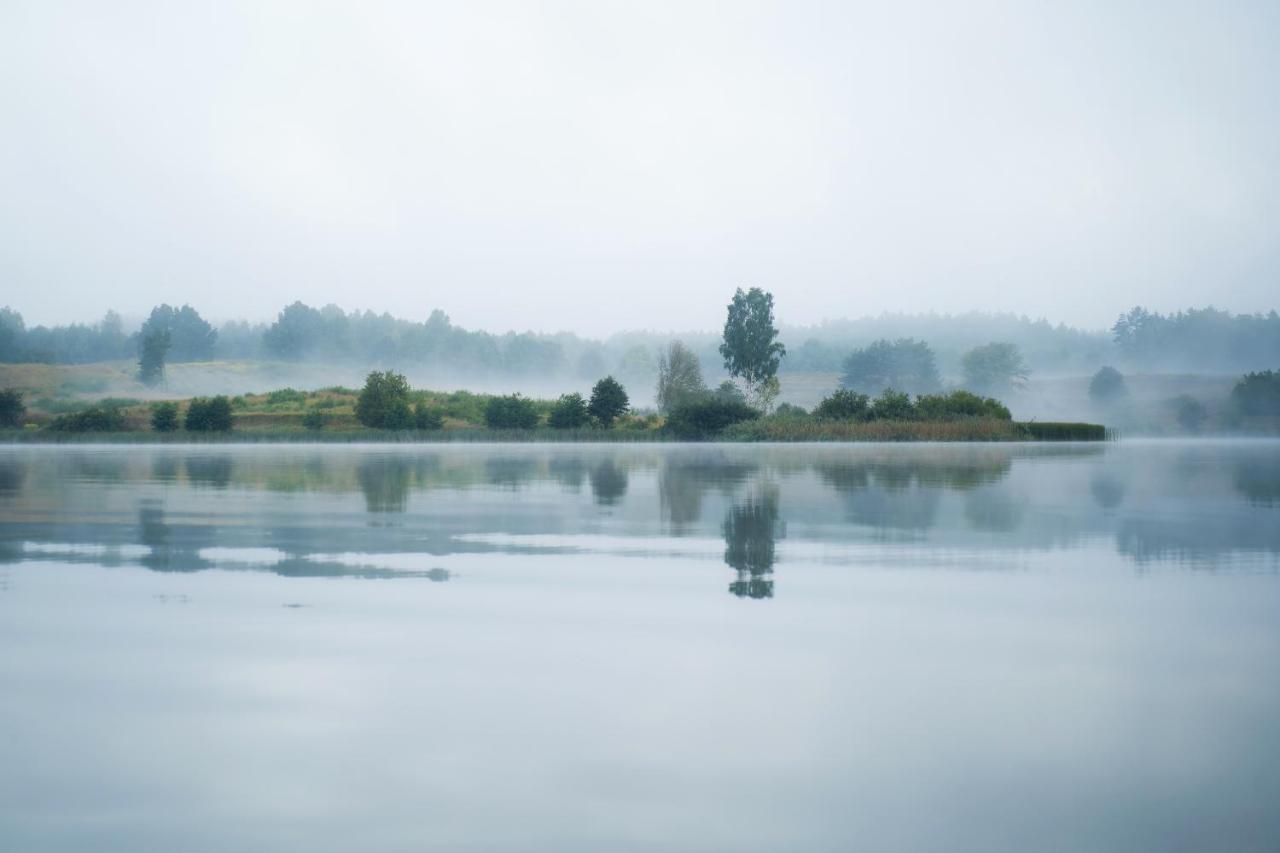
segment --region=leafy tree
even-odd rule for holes
[[[13,388],[8,388],[0,391],[0,427],[18,427],[22,425],[26,410],[21,392]]]
[[[414,420],[409,401],[410,391],[408,382],[404,375],[389,370],[384,372],[374,371],[367,375],[365,384],[358,397],[355,409],[356,418],[364,426],[377,429],[406,429],[412,427]]]
[[[169,334],[171,349],[168,354],[171,361],[180,362],[211,360],[214,356],[218,332],[188,304],[176,309],[165,303],[154,308],[139,332],[140,338],[144,339],[153,334],[163,331]]]
[[[305,411],[301,419],[301,423],[304,428],[311,431],[318,431],[323,429],[327,419],[324,413],[318,409],[313,408]]]
[[[127,430],[128,426],[122,413],[115,406],[94,406],[79,412],[58,416],[49,424],[48,429],[57,432],[118,432]]]
[[[559,429],[567,429],[580,428],[586,426],[590,419],[587,404],[581,394],[575,392],[561,396],[551,409],[548,421],[549,426]]]
[[[748,402],[746,396],[738,386],[731,381],[725,380],[712,393],[715,398],[721,401],[741,404],[743,406],[747,406]]]
[[[626,413],[629,408],[629,399],[624,387],[611,376],[607,376],[594,385],[588,407],[588,412],[593,417],[603,426],[607,428],[611,426],[614,420]]]
[[[681,402],[668,414],[665,426],[667,430],[679,437],[688,438],[706,437],[717,434],[733,424],[759,418],[760,412],[750,407],[744,401],[711,395]]]
[[[413,412],[414,418],[414,426],[420,430],[438,430],[443,428],[443,416],[434,408],[428,405],[423,399],[415,404]]]
[[[789,403],[783,403],[777,407],[773,414],[777,417],[792,418],[801,418],[808,417],[810,413],[802,407]]]
[[[1231,393],[1232,404],[1240,414],[1254,416],[1271,416],[1280,415],[1280,371],[1267,370],[1245,374],[1234,387]]]
[[[179,427],[179,408],[176,402],[162,402],[152,407],[151,416],[151,426],[154,431],[164,433],[176,431]]]
[[[777,341],[778,331],[774,324],[772,295],[758,288],[752,288],[744,293],[739,287],[728,307],[722,342],[719,349],[730,376],[740,379],[761,396],[776,395],[776,385],[769,380],[775,380],[781,359],[786,353],[785,345]]]
[[[941,386],[934,351],[927,343],[910,338],[900,338],[894,341],[880,339],[866,347],[854,350],[844,361],[844,373],[840,383],[843,387],[869,394],[878,393],[886,388],[897,388],[916,394],[930,392]]]
[[[835,391],[830,395],[822,400],[814,410],[813,415],[818,418],[834,420],[867,420],[870,416],[869,397],[865,394],[843,388]]]
[[[1207,409],[1202,402],[1187,394],[1182,394],[1171,401],[1174,411],[1176,420],[1183,429],[1189,432],[1199,433],[1209,416]]]
[[[1017,346],[1010,343],[993,342],[970,350],[962,356],[962,367],[966,386],[972,390],[990,392],[1004,390],[1023,385],[1028,377],[1029,371]]]
[[[1089,385],[1089,397],[1097,404],[1108,404],[1116,402],[1128,396],[1128,389],[1122,374],[1114,368],[1109,366],[1103,366],[1093,376]]]
[[[909,420],[914,418],[916,414],[914,406],[908,394],[887,387],[871,404],[871,418],[877,420]]]
[[[492,429],[532,429],[538,425],[539,416],[534,402],[517,393],[510,395],[491,397],[485,407],[484,416],[487,426]]]
[[[988,418],[1000,420],[1011,420],[1011,414],[1008,408],[994,398],[984,398],[964,390],[957,390],[948,394],[926,395],[918,397],[915,406],[915,418],[928,421],[953,420],[965,418]]]
[[[139,362],[139,380],[145,385],[154,386],[163,380],[166,356],[170,347],[170,333],[165,329],[158,329],[141,338],[141,352]]]
[[[220,395],[210,398],[194,398],[189,402],[184,424],[186,430],[192,432],[226,432],[232,430],[232,407],[228,397]]]
[[[659,355],[656,396],[658,409],[664,413],[683,401],[706,393],[706,386],[701,373],[698,357],[685,344],[677,340],[668,345]]]

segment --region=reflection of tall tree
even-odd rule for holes
[[[406,510],[412,475],[412,461],[400,455],[376,455],[362,457],[357,466],[356,477],[365,498],[367,511],[371,513],[400,513]]]
[[[768,488],[764,492],[730,508],[722,527],[726,545],[724,557],[726,563],[738,573],[737,579],[729,585],[730,592],[737,597],[770,598],[773,594],[772,572],[775,561],[775,545],[779,532],[777,490]]]
[[[3,453],[0,457],[0,497],[18,494],[23,488],[26,477],[26,463],[15,454]]]
[[[553,457],[548,466],[549,473],[560,485],[575,493],[580,491],[587,476],[587,468],[584,462],[576,455],[567,457],[559,456]]]
[[[228,486],[231,480],[234,463],[231,454],[190,455],[184,460],[188,480],[195,485],[207,486],[218,489],[223,489]]]
[[[188,541],[188,537],[174,535],[176,531],[166,522],[163,509],[159,506],[143,504],[138,511],[139,542],[149,547],[149,553],[139,561],[146,567],[156,571],[197,571],[208,567],[208,563],[199,557],[199,548],[211,543],[217,529],[202,526],[198,529],[209,542]]]
[[[614,459],[607,458],[591,468],[590,477],[590,483],[594,499],[597,504],[605,506],[615,505],[626,493],[628,486],[628,474],[625,468],[618,466]]]
[[[692,459],[668,455],[658,472],[658,484],[660,511],[663,520],[670,524],[675,535],[682,535],[701,518],[703,497],[713,488],[719,489],[727,496],[737,490],[756,469],[755,465],[721,459],[696,458]]]

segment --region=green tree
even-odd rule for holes
[[[585,427],[590,419],[586,401],[580,393],[575,392],[561,396],[551,409],[548,420],[549,426],[559,429],[571,429]]]
[[[932,392],[940,386],[940,379],[933,350],[927,343],[910,338],[900,338],[894,341],[880,339],[866,347],[854,350],[843,362],[844,372],[840,382],[842,387],[869,394],[876,394],[886,388],[895,388],[918,394]]]
[[[211,398],[193,398],[189,403],[184,422],[185,430],[193,432],[224,432],[232,430],[232,409],[230,401],[226,396],[219,395]]]
[[[1176,420],[1183,429],[1189,432],[1199,433],[1209,416],[1207,409],[1202,402],[1187,394],[1182,394],[1172,400]]]
[[[865,394],[843,388],[837,390],[822,400],[812,413],[815,417],[834,420],[867,420],[870,416],[869,397]]]
[[[1232,404],[1240,414],[1252,416],[1271,416],[1280,415],[1280,371],[1267,370],[1245,374],[1237,383],[1231,393]]]
[[[170,334],[168,330],[162,328],[151,332],[140,339],[139,380],[145,385],[154,386],[163,380],[167,353],[170,347]]]
[[[539,415],[535,405],[532,401],[517,393],[510,395],[491,397],[486,404],[484,414],[486,425],[492,429],[532,429],[538,425]]]
[[[778,331],[774,323],[772,295],[758,288],[752,288],[744,293],[739,287],[728,307],[722,342],[719,350],[724,359],[724,365],[730,375],[745,382],[761,402],[769,405],[777,392],[776,375],[782,358],[786,353],[785,346],[777,341]]]
[[[962,367],[966,387],[974,391],[990,393],[1022,386],[1028,377],[1029,371],[1017,346],[1011,343],[994,342],[968,350],[962,358]]]
[[[12,428],[22,426],[26,411],[21,392],[13,388],[7,388],[0,392],[0,427],[8,427]]]
[[[303,415],[301,419],[302,426],[307,430],[316,431],[323,429],[326,419],[325,414],[319,410],[314,408],[306,411]]]
[[[168,354],[170,360],[176,362],[212,360],[217,340],[217,331],[188,304],[176,309],[165,303],[154,308],[139,332],[142,339],[161,331],[169,332],[171,348]]]
[[[1094,403],[1105,405],[1120,401],[1128,396],[1128,390],[1123,375],[1114,368],[1109,366],[1104,366],[1097,371],[1091,379],[1088,390],[1089,396]]]
[[[438,430],[443,428],[443,416],[434,408],[428,405],[425,400],[419,400],[415,405],[413,411],[415,427],[420,430]]]
[[[676,340],[659,353],[656,398],[659,411],[666,413],[679,403],[705,394],[707,389],[701,373],[699,360],[696,354],[680,341]]]
[[[588,413],[606,428],[610,427],[615,420],[627,412],[629,408],[629,399],[624,387],[611,376],[607,376],[597,382],[593,388],[588,408]]]
[[[916,415],[916,410],[908,394],[887,387],[871,404],[871,420],[912,420]]]
[[[367,375],[365,384],[358,397],[355,409],[356,418],[364,426],[377,429],[406,429],[412,427],[414,420],[409,401],[410,387],[404,375],[389,370],[384,372],[374,371]]]
[[[152,429],[157,432],[164,433],[176,431],[179,426],[179,409],[177,403],[171,402],[162,402],[152,407],[151,416]]]

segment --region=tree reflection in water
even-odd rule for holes
[[[726,563],[737,572],[737,579],[729,585],[729,591],[735,596],[759,599],[772,597],[774,589],[772,573],[776,558],[776,540],[780,533],[777,488],[771,485],[765,485],[760,494],[751,496],[746,501],[730,507],[722,527],[726,545],[724,557]]]

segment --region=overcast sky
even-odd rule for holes
[[[485,3],[59,2],[0,2],[0,298],[36,323],[95,319],[110,307],[138,316],[158,302],[190,302],[209,317],[268,319],[293,299],[421,317],[437,306],[465,327],[606,333],[629,328],[716,329],[733,287],[758,285],[775,292],[779,319],[790,324],[889,311],[1007,310],[1100,328],[1136,302],[1161,311],[1209,303],[1236,311],[1267,310],[1280,302],[1280,2],[988,3]]]

